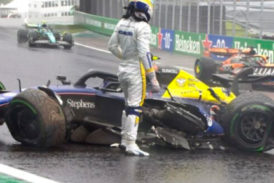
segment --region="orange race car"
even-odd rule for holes
[[[204,52],[204,56],[196,60],[194,67],[195,76],[199,79],[208,84],[220,84],[220,77],[223,80],[227,79],[229,81],[233,81],[237,75],[237,78],[242,83],[250,83],[253,89],[265,88],[265,87],[269,88],[270,85],[274,90],[274,64],[268,63],[268,57],[264,55],[257,55],[255,50],[252,48],[243,49],[243,50],[232,48],[210,48]],[[211,53],[222,56],[230,56],[224,61],[217,61],[209,57]],[[249,72],[245,71],[243,75],[243,71],[249,69]],[[242,77],[239,79],[239,73]]]

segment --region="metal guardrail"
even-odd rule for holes
[[[152,26],[160,27],[167,29],[176,30],[199,33],[216,34],[221,35],[246,37],[267,38],[274,38],[274,26],[272,17],[274,16],[274,0],[155,0],[154,15],[151,22]],[[120,18],[124,12],[123,7],[127,4],[128,0],[80,0],[80,11],[106,17],[116,18]]]
[[[231,48],[244,49],[248,47],[252,46],[256,52],[260,55],[264,55],[269,57],[269,63],[274,63],[274,41],[248,38],[227,36],[218,35],[214,34],[196,33],[187,32],[183,31],[166,29],[159,27],[152,26],[151,29],[152,29],[151,40],[150,39],[151,46],[167,51],[185,54],[197,57],[203,55],[208,48],[216,47],[223,48]],[[115,19],[86,13],[78,11],[76,10],[74,20],[75,24],[81,25],[87,29],[98,33],[107,35],[111,35],[119,19]],[[215,60],[222,60],[225,58],[221,57],[212,55]]]

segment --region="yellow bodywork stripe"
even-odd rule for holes
[[[135,121],[135,125],[139,124],[140,120],[141,119],[137,116],[136,115]]]
[[[146,95],[146,74],[145,69],[141,61],[140,63],[141,78],[142,80],[142,93],[141,100],[139,104],[139,106],[142,106],[144,102]],[[140,118],[137,116],[136,115],[135,121],[135,125],[139,124]]]
[[[141,101],[139,105],[140,106],[142,106],[143,105],[146,94],[146,74],[145,69],[141,61],[140,63],[141,74],[142,82],[142,96]]]

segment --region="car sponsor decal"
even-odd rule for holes
[[[259,67],[255,68],[253,73],[252,76],[274,76],[274,67]]]
[[[161,31],[158,35],[158,39],[160,43],[159,42],[159,47],[161,44],[161,49],[164,50],[169,51],[173,51],[174,47],[174,32],[173,30],[163,29],[158,30]]]
[[[186,81],[186,80],[182,78],[178,78],[176,81],[178,86],[181,87],[183,87]]]
[[[211,47],[214,48],[232,48],[233,46],[233,37],[227,36],[213,35],[209,34],[208,36],[208,40],[211,41]],[[212,53],[210,55],[212,59],[217,60],[223,61],[229,58],[228,56],[220,55]]]
[[[177,74],[178,73],[178,69],[168,68],[162,68],[161,67],[160,72],[164,73]]]
[[[67,104],[69,104],[70,107],[78,109],[94,109],[95,107],[95,103],[87,101],[83,101],[82,99],[78,100],[68,99],[66,100]]]

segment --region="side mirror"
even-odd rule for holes
[[[66,80],[68,79],[64,76],[57,76],[57,78],[56,79],[60,81],[63,85],[70,85],[71,83],[71,82]]]
[[[156,56],[153,56],[152,54],[152,59],[153,61],[158,60],[160,60],[160,57]]]
[[[160,57],[156,56],[154,56],[151,52],[151,60],[153,61],[160,60]]]

